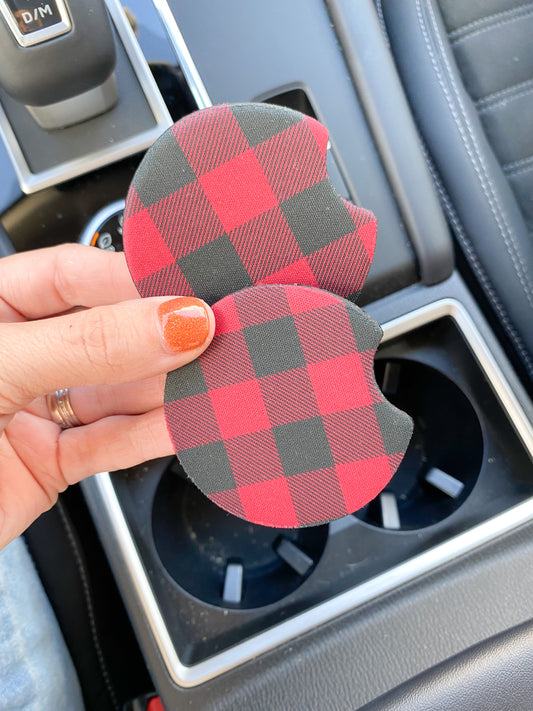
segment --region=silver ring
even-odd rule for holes
[[[69,388],[65,389],[60,389],[46,396],[46,400],[52,421],[64,429],[80,426],[83,424],[75,414],[70,401],[69,392]]]

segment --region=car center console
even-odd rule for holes
[[[102,473],[83,483],[83,489],[152,675],[166,708],[216,709],[356,709],[405,680],[477,642],[531,617],[533,498],[533,407],[480,309],[454,265],[453,245],[373,2],[348,3],[343,0],[302,0],[255,3],[169,0],[129,3],[139,20],[139,40],[148,60],[155,62],[153,34],[182,70],[171,89],[161,80],[158,86],[177,120],[193,102],[199,109],[219,102],[266,101],[292,107],[317,117],[329,128],[328,170],[339,193],[374,211],[378,219],[378,239],[374,262],[360,302],[383,327],[384,337],[376,359],[376,380],[389,400],[414,417],[415,432],[406,457],[387,489],[363,510],[327,525],[291,531],[252,526],[217,509],[190,483],[175,458],[149,462],[127,471]],[[24,197],[5,211],[2,222],[18,250],[74,239],[105,249],[121,249],[123,198],[139,157],[134,156],[95,172],[91,161],[78,177]],[[108,5],[118,29],[124,20],[111,0]]]

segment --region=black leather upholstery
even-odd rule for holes
[[[456,235],[479,281],[529,374],[533,378],[533,158],[533,37],[533,4],[512,0],[476,0],[466,3],[461,0],[381,0],[380,7],[395,58],[416,119],[442,182],[441,195]]]
[[[427,671],[365,706],[359,711],[466,711],[531,711],[533,705],[533,621],[520,626],[488,640]]]
[[[533,52],[532,44],[533,26],[533,3],[525,3],[521,0],[494,0],[480,4],[484,16],[479,18],[479,8],[472,20],[476,3],[466,3],[455,0],[440,0],[439,4],[450,43],[466,89],[474,104],[490,144],[511,186],[523,215],[530,237],[533,233]]]

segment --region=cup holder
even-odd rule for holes
[[[474,487],[482,464],[483,446],[482,432],[477,415],[466,396],[454,382],[437,370],[424,364],[406,359],[383,359],[376,362],[376,379],[387,398],[395,405],[410,414],[415,424],[413,437],[402,463],[387,488],[375,499],[355,514],[357,518],[375,526],[392,530],[409,530],[418,529],[437,523],[450,515],[462,505]]]
[[[252,524],[226,513],[203,495],[184,475],[176,462],[165,472],[158,486],[153,503],[152,530],[156,549],[162,563],[171,577],[192,596],[207,603],[225,608],[246,609],[269,605],[294,592],[311,573],[320,559],[326,544],[328,533],[327,525],[297,530],[275,529]]]
[[[297,530],[269,528],[249,523],[227,513],[208,500],[188,479],[176,460],[162,476],[155,494],[152,512],[152,533],[158,555],[167,572],[182,589],[204,603],[231,609],[251,609],[275,603],[296,590],[315,568],[323,553],[328,536],[328,526],[311,527]],[[400,358],[383,358],[376,361],[376,379],[384,393],[391,402],[412,416],[415,424],[413,437],[403,461],[387,488],[364,508],[354,514],[359,519],[375,527],[391,530],[416,530],[435,524],[449,516],[462,505],[473,489],[481,468],[483,452],[483,439],[478,417],[468,398],[452,380],[434,368],[418,362]]]
[[[330,525],[296,530],[276,530],[247,523],[214,506],[188,479],[173,456],[109,475],[169,636],[180,662],[189,668],[229,651],[238,664],[240,644],[255,637],[255,641],[241,650],[261,649],[262,633],[269,630],[268,640],[276,640],[278,625],[313,608],[313,624],[330,615],[332,609],[341,609],[348,599],[359,605],[375,593],[375,586],[366,584],[379,577],[384,591],[396,588],[398,581],[425,574],[439,557],[425,554],[441,545],[459,555],[470,549],[472,539],[463,535],[533,496],[530,456],[514,429],[512,419],[494,393],[489,376],[469,346],[469,331],[460,329],[453,317],[441,317],[441,305],[435,320],[388,339],[378,349],[375,369],[377,382],[389,400],[411,414],[415,422],[414,436],[402,464],[385,491],[363,510]],[[88,480],[87,485],[93,510],[100,504]],[[143,590],[143,576],[135,589]]]

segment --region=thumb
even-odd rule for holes
[[[114,305],[97,307],[56,317],[29,322],[0,324],[0,351],[3,355],[0,376],[0,416],[13,414],[37,397],[62,388],[84,385],[116,384],[140,380],[176,369],[196,358],[211,342],[215,328],[213,312],[205,302],[191,297],[158,297],[122,302]]]

